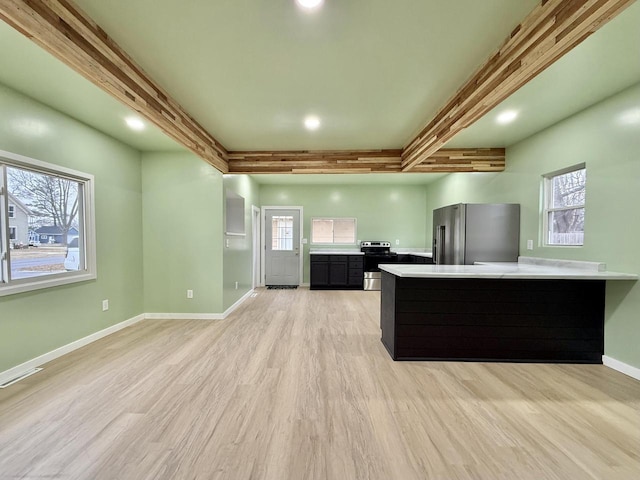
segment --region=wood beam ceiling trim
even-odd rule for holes
[[[229,173],[260,174],[309,173],[401,173],[401,150],[359,150],[357,151],[298,151],[228,152]],[[415,173],[436,172],[490,172],[503,171],[505,167],[505,148],[481,148],[477,149],[441,149],[421,164],[410,171]]]
[[[225,148],[214,138],[136,64],[100,27],[75,5],[67,0],[3,0],[0,4],[0,18],[89,80],[157,126],[166,134],[205,160],[224,174],[228,171]]]
[[[428,159],[458,133],[473,123],[545,69],[634,2],[636,0],[543,0],[512,33],[504,44],[457,92],[413,140],[407,145],[402,154],[402,171],[410,171]]]

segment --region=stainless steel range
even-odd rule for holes
[[[381,273],[379,268],[379,264],[396,263],[398,254],[390,251],[391,243],[384,241],[365,241],[361,243],[361,250],[364,254],[364,290],[381,290]]]

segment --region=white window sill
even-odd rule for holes
[[[95,273],[85,272],[79,272],[75,273],[71,273],[48,276],[44,278],[31,279],[24,283],[14,282],[10,285],[4,285],[0,284],[0,297],[10,295],[32,291],[86,281],[94,280],[98,277]]]

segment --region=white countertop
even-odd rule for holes
[[[427,257],[431,258],[431,251],[424,248],[392,248],[391,251],[395,253],[399,253],[403,255],[414,255],[417,257]]]
[[[323,248],[314,248],[309,251],[309,255],[364,255],[364,253],[359,250],[356,250],[348,248],[333,249]],[[396,253],[400,253],[404,255],[414,255],[417,257],[423,257],[432,258],[431,252],[419,251],[414,251],[410,249],[391,249],[392,252]]]
[[[405,251],[396,251],[396,253],[403,254],[407,254],[416,256],[421,257],[432,258],[432,253],[430,252],[423,252]]]
[[[474,265],[399,265],[389,264],[379,265],[380,269],[399,277],[408,278],[486,278],[509,279],[564,279],[587,280],[637,280],[639,275],[605,271],[598,268],[596,262],[570,262],[573,264],[568,266],[566,261],[552,261],[545,259],[540,262],[535,262],[539,259],[528,259],[519,263],[485,263]]]
[[[364,255],[364,253],[359,250],[351,249],[340,249],[342,250],[337,249],[333,250],[329,249],[320,249],[316,250],[311,250],[309,255]]]

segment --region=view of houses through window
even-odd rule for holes
[[[82,255],[76,255],[76,260],[70,264],[68,260],[68,245],[81,236],[81,226],[83,182],[60,175],[12,165],[4,165],[0,164],[6,185],[7,219],[2,219],[8,232],[9,243],[5,260],[11,268],[3,268],[3,282],[63,273],[83,269]],[[75,245],[83,245],[76,240]]]
[[[562,171],[552,173],[544,176],[544,203],[545,207],[543,220],[545,234],[545,245],[570,245],[579,246],[584,244],[585,199],[586,191],[586,170],[585,165],[581,164]]]

